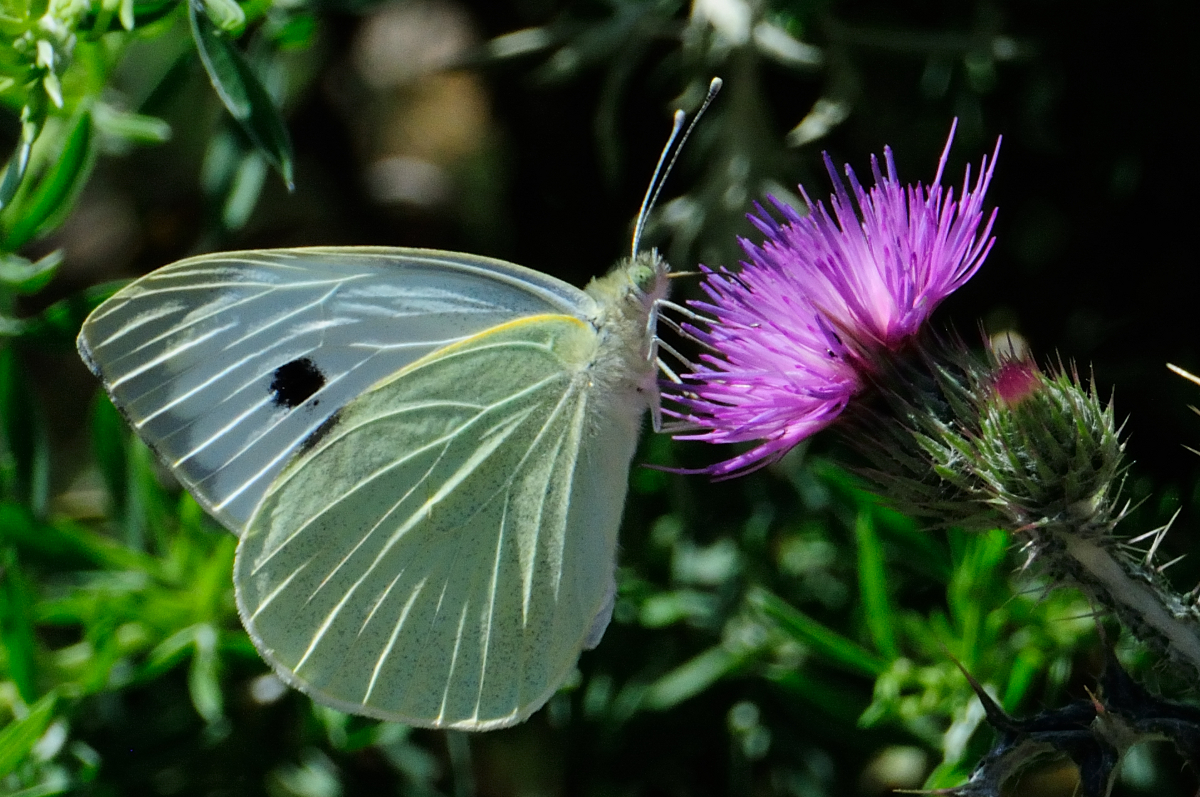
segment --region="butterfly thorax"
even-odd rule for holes
[[[593,279],[584,289],[596,302],[596,308],[589,319],[599,333],[599,350],[593,371],[593,378],[606,383],[604,387],[611,390],[651,391],[655,389],[656,369],[651,360],[651,349],[654,332],[653,318],[656,305],[667,296],[669,266],[654,250],[618,262],[606,275]]]

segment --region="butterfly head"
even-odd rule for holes
[[[669,266],[655,250],[639,252],[636,256],[619,261],[606,275],[593,279],[585,290],[599,304],[599,313],[606,319],[622,317],[628,320],[639,317],[644,319],[649,317],[653,307],[667,296]]]
[[[639,298],[645,306],[649,307],[666,297],[669,267],[665,260],[654,250],[640,252],[619,266],[624,272],[630,296]]]

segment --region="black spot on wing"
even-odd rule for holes
[[[301,405],[324,386],[326,378],[310,358],[301,358],[286,363],[275,370],[270,387],[275,405],[291,409]]]

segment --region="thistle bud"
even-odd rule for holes
[[[840,428],[849,442],[868,457],[872,467],[866,471],[891,503],[904,511],[949,525],[977,529],[1003,527],[1022,539],[1027,568],[1034,565],[1056,581],[1078,586],[1097,605],[1112,611],[1133,634],[1190,678],[1200,671],[1200,606],[1193,595],[1183,596],[1172,590],[1153,560],[1167,526],[1131,541],[1115,532],[1126,511],[1120,501],[1124,447],[1111,401],[1102,401],[1093,384],[1085,385],[1073,369],[1042,370],[1028,357],[1011,358],[991,350],[986,360],[973,356],[962,343],[926,336],[909,357],[875,369],[874,402],[862,402]],[[1140,553],[1129,544],[1153,537],[1148,552]]]
[[[1000,361],[977,387],[978,420],[965,417],[961,427],[972,432],[973,460],[963,464],[973,472],[984,500],[996,509],[1007,528],[1033,531],[1060,527],[1087,536],[1110,533],[1121,515],[1117,507],[1123,450],[1111,403],[1101,402],[1093,386],[1085,387],[1073,371],[1042,372],[1032,360]]]

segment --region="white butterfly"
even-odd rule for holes
[[[657,410],[655,319],[667,291],[667,265],[653,253],[637,253],[636,232],[633,256],[581,291],[555,278],[513,264],[464,254],[415,249],[339,248],[247,251],[190,258],[157,270],[119,291],[85,320],[78,350],[135,429],[206,509],[240,538],[233,575],[239,613],[256,647],[283,680],[336,709],[414,725],[482,730],[518,723],[544,704],[568,676],[582,650],[598,644],[614,609],[616,544],[630,464],[646,408]]]
[[[158,270],[123,289],[89,316],[79,337],[79,351],[132,425],[205,508],[240,538],[234,574],[239,612],[256,646],[284,680],[334,708],[412,724],[485,729],[519,722],[544,703],[568,675],[581,649],[597,644],[612,611],[616,536],[642,413],[657,397],[650,322],[655,303],[666,294],[666,265],[652,254],[633,258],[582,291],[531,269],[469,255],[410,249],[348,248],[240,252],[191,258]]]

